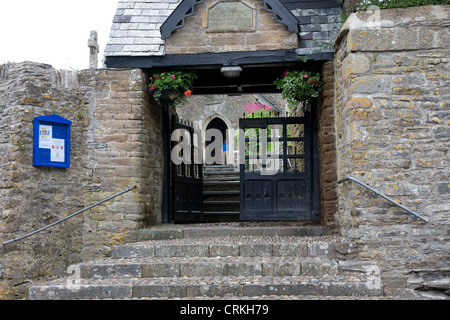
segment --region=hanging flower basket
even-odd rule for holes
[[[149,85],[148,85],[150,94],[152,95],[156,102],[165,107],[176,106],[181,105],[187,101],[187,97],[191,96],[192,92],[193,81],[198,78],[194,72],[186,72],[174,71],[172,72],[168,72],[156,73],[151,76]]]
[[[311,98],[317,98],[322,91],[323,82],[320,80],[321,76],[319,73],[314,74],[310,74],[304,71],[291,71],[287,70],[282,77],[277,79],[274,83],[278,89],[282,91],[283,98],[287,101],[289,109],[291,112],[296,109],[300,102],[303,102],[306,106],[306,102],[310,102]]]

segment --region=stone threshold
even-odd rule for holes
[[[190,238],[217,237],[220,236],[274,236],[285,237],[294,236],[299,237],[324,236],[329,234],[329,229],[318,224],[297,222],[234,222],[230,223],[215,223],[193,224],[174,224],[160,225],[143,229],[128,232],[127,242],[135,242],[151,240],[164,240]]]

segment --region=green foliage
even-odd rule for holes
[[[259,139],[262,135],[264,131],[259,128],[254,128],[250,129],[245,129],[245,138],[252,139],[252,141],[245,141],[245,156],[252,155],[262,154],[263,152],[260,145]],[[246,119],[259,118],[269,118],[274,116],[273,110],[269,106],[261,104],[259,101],[254,103],[249,103],[243,107],[246,114],[245,117]],[[271,125],[265,130],[267,139],[271,137]],[[267,142],[266,152],[272,152],[272,144]],[[249,168],[249,159],[246,159],[246,168]]]
[[[289,109],[291,112],[295,110],[300,102],[306,101],[312,98],[318,97],[319,93],[323,90],[322,86],[323,86],[320,73],[312,75],[304,71],[291,71],[287,70],[283,75],[283,77],[279,78],[274,82],[277,86],[278,89],[282,91],[283,98],[287,101]]]
[[[180,104],[184,102],[188,96],[192,94],[193,81],[198,78],[195,73],[191,72],[172,71],[172,72],[155,73],[150,77],[149,90],[155,100],[161,104],[172,104],[170,105]]]

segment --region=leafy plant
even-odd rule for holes
[[[192,94],[192,88],[194,79],[197,79],[196,73],[191,72],[172,71],[174,72],[169,72],[155,73],[150,77],[149,90],[157,102],[163,105],[178,105],[184,103],[188,97]]]
[[[323,91],[320,72],[313,75],[303,71],[292,71],[286,70],[282,77],[277,79],[274,83],[276,84],[278,89],[282,91],[282,96],[288,102],[288,107],[291,112],[295,110],[300,102],[308,101],[312,98],[318,97],[319,93]]]

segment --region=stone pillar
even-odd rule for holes
[[[336,141],[334,97],[335,93],[334,70],[334,61],[327,61],[322,68],[322,78],[324,82],[324,89],[318,100],[318,130],[319,152],[319,174],[321,197],[321,214],[323,223],[332,229],[336,226],[335,219],[335,215],[337,207],[337,194]]]
[[[364,13],[352,14],[346,22],[336,43],[335,67],[336,81],[336,120],[338,179],[351,175],[429,219],[428,224],[414,218],[400,209],[354,183],[347,182],[339,186],[338,222],[342,234],[353,239],[360,244],[360,258],[379,260],[387,285],[406,285],[406,274],[420,269],[438,273],[448,265],[450,220],[448,215],[450,211],[449,184],[450,177],[448,151],[450,133],[448,117],[450,90],[449,81],[450,31],[450,6],[426,6],[403,9],[382,10],[380,14],[381,22],[375,27],[369,26],[370,14]]]
[[[83,249],[83,259],[89,259],[108,255],[113,245],[126,241],[134,231],[161,221],[161,208],[163,163],[161,121],[162,114],[159,107],[150,103],[144,73],[137,70],[109,70],[83,71],[81,76],[85,84],[91,88],[89,114],[91,123],[88,134],[88,158],[92,176],[87,187],[92,203],[136,185],[138,189],[117,199],[111,204],[106,204],[93,209],[86,216]]]

